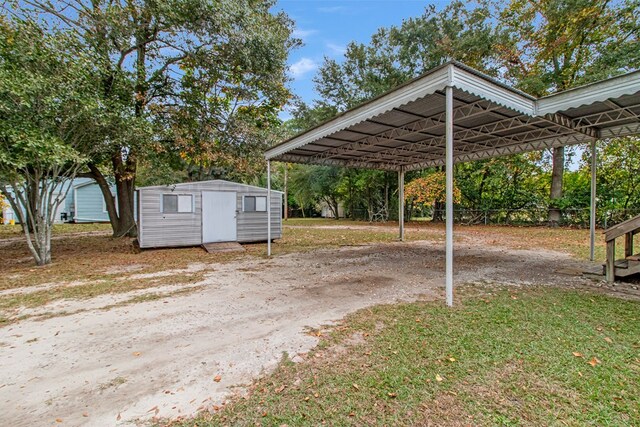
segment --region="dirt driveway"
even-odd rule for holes
[[[193,293],[134,304],[103,309],[116,303],[118,296],[99,297],[92,300],[70,301],[42,308],[53,313],[83,307],[86,311],[40,320],[23,320],[0,330],[0,425],[23,426],[65,425],[111,426],[142,422],[155,416],[172,417],[192,415],[198,410],[219,405],[235,390],[276,365],[285,352],[295,359],[301,357],[316,344],[316,339],[306,331],[330,323],[357,309],[380,303],[442,297],[444,253],[441,243],[415,242],[354,247],[281,256],[269,260],[248,257],[236,262],[195,267],[208,269],[205,279]],[[493,282],[518,284],[557,283],[579,286],[587,282],[575,274],[585,265],[561,253],[546,251],[509,250],[468,238],[456,245],[456,283],[475,282]]]

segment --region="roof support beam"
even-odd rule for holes
[[[312,163],[321,166],[334,166],[356,168],[381,170],[392,171],[399,171],[401,167],[399,163],[395,162],[373,161],[362,161],[357,157],[351,160],[335,159],[326,159]],[[310,157],[290,154],[284,154],[272,159],[282,162],[311,164]]]
[[[584,116],[575,121],[576,125],[576,130],[586,129],[594,127],[602,127],[605,125],[626,119],[632,119],[636,120],[640,119],[640,115],[633,113],[629,108],[636,108],[640,107],[640,104],[628,107],[619,107],[615,109]]]
[[[558,125],[568,130],[579,132],[584,134],[592,138],[597,139],[598,135],[597,130],[592,128],[586,127],[580,127],[579,124],[574,121],[568,117],[558,113],[548,114],[544,116],[544,119],[550,122]]]
[[[577,143],[588,141],[593,138],[586,135],[574,132],[568,129],[561,127],[545,127],[520,133],[509,137],[493,136],[486,140],[475,143],[468,143],[461,147],[456,147],[456,159],[466,156],[473,157],[468,160],[478,160],[474,157],[474,153],[496,152],[502,148],[516,147],[520,145],[542,140],[554,141],[565,136],[572,136],[577,139]],[[432,153],[418,152],[418,143],[406,148],[400,147],[380,151],[376,153],[365,155],[359,155],[358,158],[364,161],[382,161],[386,160],[397,165],[409,165],[412,163],[411,159],[419,156],[423,157],[431,157],[434,162],[437,159],[441,159],[438,166],[443,165],[442,159],[444,148],[442,144],[444,137],[431,140],[437,143],[427,148],[431,148]],[[400,156],[405,153],[408,154],[406,160],[393,160],[388,157],[393,157]],[[463,134],[467,134],[467,131],[455,132],[453,136],[456,141]],[[508,152],[504,154],[514,154]]]
[[[568,134],[551,139],[542,139],[540,140],[494,148],[490,150],[480,151],[454,156],[455,163],[479,160],[505,155],[517,154],[526,152],[535,151],[562,146],[579,144],[587,142],[590,138],[574,134]],[[420,162],[410,165],[405,168],[407,171],[412,170],[416,170],[445,165],[444,161],[441,157],[439,160],[433,160],[424,162]]]
[[[421,133],[429,129],[445,125],[446,113],[440,113],[430,117],[417,120],[407,125],[396,127],[378,134],[369,136],[314,156],[312,162],[323,159],[337,156],[382,143],[395,140],[399,138]],[[453,111],[457,118],[470,117],[477,115],[481,115],[500,107],[492,106],[487,101],[482,100],[458,107]],[[416,144],[411,143],[412,146]]]

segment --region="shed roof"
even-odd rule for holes
[[[267,191],[267,188],[260,187],[251,185],[224,180],[217,179],[215,180],[210,180],[181,183],[161,185],[141,187],[136,188],[139,190],[156,189],[169,189],[176,188],[178,189],[195,185],[202,184],[226,184],[230,185],[241,186],[253,189],[263,191]],[[281,191],[275,190],[271,189],[271,192],[285,194]]]
[[[277,145],[266,151],[265,157],[270,160],[289,162],[389,170],[412,170],[445,164],[445,87],[453,87],[454,161],[461,162],[587,142],[597,139],[638,134],[640,130],[640,70],[541,98],[537,98],[513,88],[461,63],[452,61],[430,71],[425,74]]]

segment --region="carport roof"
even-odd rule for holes
[[[445,87],[453,87],[453,157],[455,162],[462,162],[574,144],[586,143],[593,140],[638,134],[640,130],[640,70],[541,98],[537,98],[515,89],[458,62],[449,62],[397,88],[343,113],[324,123],[267,150],[265,157],[269,160],[288,162],[388,170],[412,170],[445,165]]]

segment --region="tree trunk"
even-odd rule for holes
[[[137,237],[137,228],[134,213],[134,198],[135,188],[133,180],[127,179],[127,175],[122,172],[122,169],[115,166],[118,161],[114,161],[114,165],[116,185],[116,198],[111,192],[110,185],[100,170],[93,164],[89,165],[91,176],[98,184],[102,192],[112,228],[113,233],[113,237]],[[131,165],[123,165],[125,170],[131,169]],[[135,176],[135,166],[132,174]]]
[[[550,227],[558,227],[561,221],[561,212],[558,207],[558,203],[563,194],[563,178],[565,158],[565,151],[564,147],[557,147],[553,149],[552,178],[550,196],[550,206],[548,214],[548,222]]]
[[[444,203],[439,201],[435,201],[433,206],[433,210],[432,221],[435,222],[442,222],[444,218],[443,212],[444,208]]]

